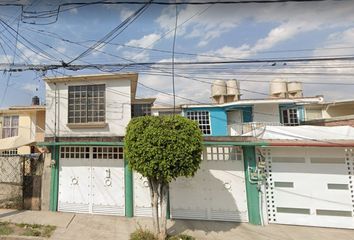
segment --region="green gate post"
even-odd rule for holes
[[[59,164],[59,152],[60,146],[53,145],[52,148],[52,159],[55,160],[55,164],[53,166],[52,164],[51,173],[51,179],[50,198],[50,211],[57,211],[58,199],[58,192]]]
[[[128,162],[125,160],[124,159],[125,175],[125,216],[128,217],[133,217],[133,176],[132,171],[129,166]]]
[[[248,169],[249,167],[255,170],[257,165],[255,150],[255,146],[243,146],[244,166],[245,169],[246,185],[247,200],[248,210],[249,222],[252,224],[257,225],[261,225],[261,219],[259,201],[259,194],[257,186],[257,184],[252,183],[249,181],[250,177],[250,173]]]

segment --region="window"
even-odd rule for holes
[[[90,155],[90,148],[88,147],[61,147],[61,158],[65,158],[67,159],[71,158],[82,159],[88,159]]]
[[[93,159],[123,159],[123,147],[93,147]]]
[[[19,117],[20,116],[4,116],[3,119],[2,136],[4,138],[18,136]]]
[[[217,161],[238,160],[238,161],[242,160],[242,150],[240,147],[234,146],[217,146],[209,147],[209,146],[204,149],[203,155],[203,159],[205,160],[212,161]]]
[[[73,86],[69,86],[69,95],[68,118],[68,123],[90,123],[105,122],[105,84],[95,85]]]
[[[132,117],[144,116],[151,115],[151,108],[152,104],[133,104],[132,107]]]
[[[189,111],[191,112],[187,112],[187,118],[195,121],[198,122],[200,128],[203,134],[208,135],[212,134],[211,133],[210,123],[209,116],[209,112],[207,111]]]
[[[14,156],[18,155],[18,150],[16,149],[9,149],[11,150],[0,151],[0,157],[7,157]]]
[[[298,110],[295,108],[288,108],[290,109],[286,109],[282,110],[282,123],[286,126],[296,126],[300,124],[298,116]]]

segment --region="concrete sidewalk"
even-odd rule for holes
[[[0,210],[0,221],[9,221],[19,223],[32,223],[54,225],[58,227],[51,239],[57,240],[82,239],[88,240],[92,239],[123,240],[129,239],[130,233],[140,226],[144,228],[151,228],[151,218],[131,218],[83,214],[79,214],[39,211],[30,211]],[[212,240],[216,240],[220,239],[225,240],[300,240],[329,240],[338,239],[354,240],[354,230],[348,230],[325,228],[305,227],[281,225],[274,224],[263,227],[242,223],[243,224],[234,223],[203,221],[197,221],[177,220],[168,222],[169,234],[183,233],[187,233],[199,239]]]

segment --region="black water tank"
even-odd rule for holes
[[[38,96],[34,96],[32,99],[32,105],[40,105],[40,100]]]

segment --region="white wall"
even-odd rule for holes
[[[275,122],[279,123],[280,122],[279,109],[279,105],[276,103],[268,103],[266,104],[255,104],[253,108],[253,121],[256,122]]]
[[[120,79],[118,80],[83,81],[67,82],[51,83],[46,83],[46,136],[49,137],[54,136],[55,122],[55,88],[57,88],[57,97],[58,101],[57,116],[57,136],[61,137],[110,136],[125,136],[125,129],[131,118],[131,100],[130,79]],[[71,129],[67,127],[68,119],[68,86],[83,85],[91,85],[94,84],[106,84],[106,120],[107,126],[104,128],[98,128],[94,129],[90,128],[84,129]]]

